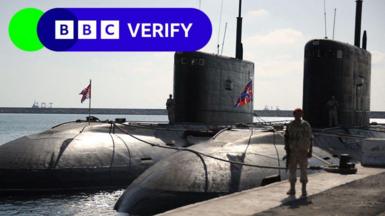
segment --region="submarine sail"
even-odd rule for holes
[[[254,64],[251,62],[228,57],[213,55],[200,52],[184,52],[180,53],[175,53],[174,70],[174,86],[175,108],[175,116],[176,122],[201,123],[215,125],[222,124],[249,123],[253,122],[253,101],[241,107],[234,107],[236,101],[245,86],[249,81],[254,79]]]
[[[235,58],[233,58],[199,52],[185,52],[175,53],[174,64],[174,80],[175,114],[176,122],[204,123],[213,125],[224,124],[249,123],[253,123],[253,100],[249,103],[240,107],[235,106],[237,99],[249,81],[254,81],[254,63],[243,59],[242,30],[242,19],[241,14],[242,4],[242,0],[239,0],[239,7],[237,20],[236,47]]]
[[[310,41],[305,45],[305,51],[303,89],[303,97],[304,119],[308,120],[313,127],[322,128],[334,126],[351,127],[369,127],[370,98],[371,74],[371,54],[366,49],[366,32],[364,36],[363,48],[360,47],[362,0],[357,0],[356,13],[356,17],[354,46],[349,44],[332,40],[319,39]],[[328,101],[334,97],[338,104],[337,119],[337,124],[330,125]]]
[[[338,103],[338,125],[345,127],[369,127],[370,97],[370,83],[371,65],[370,67],[371,56],[369,52],[360,48],[344,43],[336,41],[316,39],[307,43],[305,47],[305,55],[303,89],[303,97],[304,119],[308,120],[312,126],[320,128],[329,127],[329,114],[328,101],[334,96]]]

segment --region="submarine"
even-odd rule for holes
[[[43,132],[22,137],[4,144],[0,146],[0,195],[51,193],[107,189],[124,188],[144,171],[160,160],[183,148],[205,141],[232,125],[239,123],[252,123],[253,109],[252,103],[235,109],[234,104],[247,83],[254,78],[254,63],[242,60],[242,53],[241,34],[239,29],[237,37],[237,58],[230,58],[198,52],[184,53],[175,53],[174,95],[175,101],[175,114],[176,124],[169,124],[134,122],[128,122],[124,119],[108,120],[102,121],[96,118],[91,118],[63,123]],[[238,23],[243,18],[238,17]]]
[[[287,179],[286,162],[283,137],[285,125],[269,125],[250,123],[245,123],[227,128],[206,141],[187,147],[164,158],[144,172],[129,185],[114,207],[118,213],[133,215],[151,215],[161,213],[174,208],[251,188],[265,185]],[[355,163],[360,163],[367,166],[385,166],[385,154],[379,155],[374,152],[380,145],[385,147],[385,125],[370,125],[369,121],[370,103],[370,88],[371,54],[366,50],[367,36],[364,32],[363,44],[360,48],[362,0],[357,0],[356,10],[355,45],[332,40],[322,39],[311,40],[305,45],[304,56],[303,103],[304,117],[313,127],[313,154],[309,161],[309,173],[323,172],[327,171],[351,174],[356,172]],[[333,97],[338,101],[338,124],[330,128],[329,123],[327,102]],[[229,60],[218,55],[214,61],[222,61],[223,71],[229,71]],[[174,76],[189,71],[178,66],[178,62],[175,62]],[[239,45],[237,37],[236,60],[243,61],[238,51],[243,48]],[[240,35],[239,29],[241,19],[239,14],[237,25],[237,35]],[[242,120],[246,122],[251,122],[252,118]]]
[[[131,122],[109,121],[87,121],[79,120],[61,124],[41,133],[25,136],[0,146],[0,195],[6,195],[24,193],[83,191],[105,189],[123,188],[142,172],[162,158],[170,154],[176,150],[154,147],[145,143],[150,141],[161,147],[182,147],[191,145],[207,139],[215,134],[217,129],[201,125],[180,125],[176,127],[164,124],[148,124]]]
[[[251,127],[247,129],[235,128],[227,130],[205,142],[191,146],[186,150],[175,153],[168,157],[163,159],[148,169],[132,182],[117,202],[115,208],[118,212],[122,212],[134,215],[151,215],[163,212],[181,206],[236,192],[260,186],[287,179],[283,131],[276,131],[272,129]],[[339,159],[315,145],[313,149],[313,157],[309,159],[310,168],[309,173],[320,172],[320,167],[338,163]]]

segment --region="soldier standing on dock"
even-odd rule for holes
[[[285,148],[287,155],[289,174],[290,190],[286,193],[289,195],[295,195],[295,189],[297,165],[299,165],[300,169],[300,181],[302,184],[302,196],[305,197],[307,196],[306,185],[308,181],[307,176],[307,172],[308,160],[312,155],[312,132],[310,124],[306,121],[302,119],[303,114],[303,110],[298,108],[293,111],[295,119],[288,124],[285,134]]]

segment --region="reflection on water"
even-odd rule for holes
[[[53,195],[21,197],[20,196],[14,197],[0,198],[0,215],[26,215],[30,216],[51,215],[79,215],[83,216],[96,215],[114,215],[115,213],[113,206],[124,190],[123,189],[110,192],[85,193],[72,195]]]

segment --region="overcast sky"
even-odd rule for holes
[[[173,53],[128,52],[122,53],[105,52],[89,53],[53,52],[45,49],[35,52],[24,52],[16,48],[11,42],[8,36],[8,24],[10,19],[18,10],[28,7],[38,8],[44,11],[58,7],[199,7],[199,0],[71,0],[34,1],[30,0],[0,0],[0,76],[0,107],[30,107],[34,101],[52,103],[54,107],[88,107],[87,103],[81,105],[79,93],[88,83],[89,78],[93,79],[93,107],[104,108],[164,108],[167,95],[172,92],[173,80]],[[243,0],[243,28],[244,58],[255,63],[255,86],[254,107],[261,110],[265,105],[287,109],[302,106],[303,52],[305,43],[311,39],[324,37],[323,0]],[[372,54],[371,110],[385,110],[385,0],[364,0],[362,28],[368,30],[368,49]],[[355,0],[326,0],[328,36],[332,37],[333,15],[334,8],[337,8],[335,40],[353,43],[354,33]],[[237,0],[223,0],[224,4],[220,39],[222,38],[225,22],[229,22],[223,55],[234,56],[235,42],[235,27],[237,12]],[[201,0],[201,8],[211,19],[213,26],[213,34],[209,44],[201,50],[215,54],[217,44],[221,0]]]

